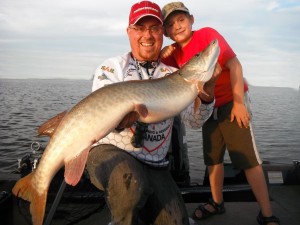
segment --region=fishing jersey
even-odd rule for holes
[[[105,137],[98,141],[95,145],[104,144],[111,144],[126,151],[143,162],[154,166],[166,166],[168,163],[166,156],[168,152],[172,134],[172,127],[174,119],[172,118],[153,124],[148,124],[148,128],[144,140],[143,146],[139,148],[135,148],[131,143],[131,139],[136,129],[136,124],[121,131],[115,130],[110,133]],[[142,67],[132,58],[130,53],[128,53],[123,55],[105,60],[100,66],[96,69],[93,82],[92,91],[94,91],[105,86],[114,83],[135,80],[140,80],[155,79],[164,77],[176,71],[176,68],[166,65],[161,62],[154,62],[151,69]],[[201,104],[201,107],[194,112],[194,104],[192,104],[180,114],[181,118],[185,125],[194,129],[199,129],[212,113],[214,103],[209,104]]]
[[[192,38],[188,44],[182,48],[176,43],[171,44],[174,48],[173,54],[163,60],[165,64],[180,68],[197,53],[205,49],[209,45],[212,40],[217,39],[220,47],[220,54],[218,60],[218,62],[222,68],[222,71],[216,83],[215,90],[215,98],[216,100],[215,107],[221,106],[233,100],[233,96],[230,78],[230,71],[225,65],[228,60],[235,57],[236,55],[222,35],[212,28],[206,27],[193,32]],[[244,90],[245,92],[249,89],[245,81],[244,84]]]

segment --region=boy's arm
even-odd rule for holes
[[[245,106],[244,101],[244,83],[242,67],[237,57],[233,57],[227,61],[225,65],[230,71],[230,76],[233,95],[233,107],[231,113],[231,123],[235,118],[241,129],[243,125],[246,129],[249,125],[250,116]]]

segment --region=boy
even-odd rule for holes
[[[244,103],[244,96],[249,88],[244,81],[242,67],[234,52],[226,41],[216,30],[207,27],[196,31],[191,30],[194,22],[194,18],[182,2],[174,2],[168,4],[163,7],[162,11],[164,23],[164,35],[176,42],[170,46],[165,48],[161,53],[163,62],[168,65],[170,65],[180,68],[194,55],[198,52],[204,49],[211,40],[217,39],[221,50],[218,62],[222,69],[222,71],[216,83],[214,95],[216,100],[214,112],[208,121],[203,125],[203,143],[204,159],[205,163],[208,167],[212,198],[206,204],[198,206],[193,215],[194,219],[203,219],[217,214],[221,214],[225,212],[222,190],[223,189],[224,169],[223,163],[225,151],[227,147],[232,162],[236,167],[244,170],[248,181],[257,200],[261,210],[257,218],[258,223],[272,225],[279,224],[279,219],[272,214],[268,191],[261,163],[254,139],[250,119],[250,115]]]

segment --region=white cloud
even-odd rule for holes
[[[267,5],[267,9],[268,11],[272,11],[279,8],[279,3],[277,1],[273,1],[271,2]]]

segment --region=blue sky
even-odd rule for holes
[[[126,30],[128,22],[128,16],[131,5],[137,1],[130,1],[111,0],[107,1],[95,0],[21,0],[0,0],[0,78],[40,78],[90,79],[98,65],[105,59],[109,57],[122,54],[130,50]],[[260,86],[274,86],[299,88],[300,80],[300,0],[275,1],[271,0],[234,0],[230,1],[208,0],[183,1],[195,18],[194,29],[209,26],[218,30],[232,46],[243,66],[244,75],[250,84]],[[172,1],[167,0],[155,1],[160,7]],[[164,44],[171,44],[170,40],[166,38]]]

